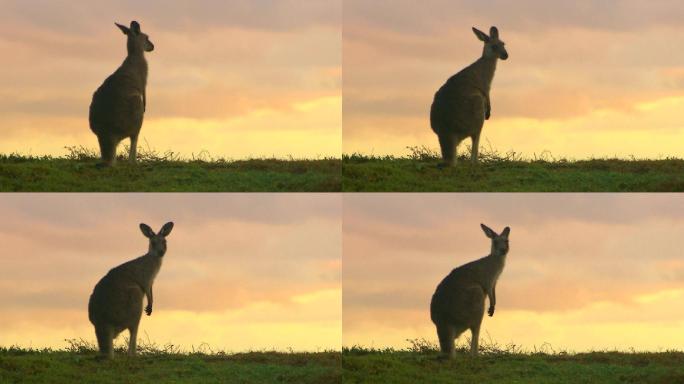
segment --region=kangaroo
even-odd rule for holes
[[[113,358],[113,339],[125,329],[129,329],[130,337],[128,355],[135,355],[138,326],[142,315],[143,296],[147,296],[147,304],[145,311],[148,316],[152,314],[153,298],[152,288],[154,280],[161,267],[162,259],[166,252],[166,239],[174,226],[173,222],[167,222],[156,235],[147,224],[141,223],[140,228],[143,234],[149,238],[149,248],[147,254],[120,265],[110,270],[96,285],[90,297],[88,308],[89,320],[94,326],[100,353],[105,358]]]
[[[450,78],[446,82],[436,93],[431,107],[430,116],[431,127],[438,137],[443,160],[442,166],[450,166],[455,164],[457,145],[467,137],[472,139],[471,161],[477,162],[480,135],[485,120],[489,119],[491,115],[490,90],[498,59],[506,60],[508,56],[504,42],[499,39],[498,29],[493,26],[490,30],[490,36],[473,27],[472,30],[479,39],[484,42],[482,57]]]
[[[493,316],[496,303],[496,295],[495,290],[497,281],[504,267],[506,256],[509,250],[508,239],[510,228],[506,227],[500,235],[485,225],[481,224],[482,231],[491,239],[491,253],[487,256],[463,265],[455,269],[441,281],[432,297],[430,308],[431,318],[436,327],[442,353],[450,357],[454,357],[455,339],[467,329],[471,330],[471,353],[477,356],[478,350],[479,332],[484,313],[485,296],[489,297],[490,305],[488,311],[489,317]]]
[[[89,112],[89,121],[91,130],[97,136],[100,148],[102,162],[97,165],[100,167],[113,166],[116,160],[116,149],[119,143],[125,138],[130,138],[130,148],[129,161],[136,162],[138,137],[143,121],[143,116],[146,109],[146,87],[148,72],[148,65],[143,52],[153,52],[154,46],[147,35],[142,33],[138,22],[132,21],[129,28],[119,24],[114,23],[127,37],[127,47],[128,55],[120,67],[112,74],[104,82],[94,93]]]

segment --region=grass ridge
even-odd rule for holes
[[[355,153],[342,155],[343,190],[349,192],[553,192],[684,192],[684,159],[668,157],[658,159],[620,158],[592,158],[580,160],[554,157],[549,151],[530,158],[513,151],[502,153],[490,148],[482,148],[478,164],[472,164],[464,153],[458,157],[456,166],[440,169],[441,157],[434,149],[423,147],[408,147],[409,153],[405,156],[380,156]]]
[[[161,153],[148,149],[141,149],[137,164],[129,164],[125,154],[118,156],[118,163],[114,168],[96,169],[99,158],[94,150],[83,147],[67,147],[68,153],[63,157],[41,156],[30,156],[18,154],[0,154],[0,192],[215,192],[336,192],[341,190],[341,160],[333,158],[301,159],[258,158],[238,160],[215,158],[207,153],[185,158],[172,151]]]

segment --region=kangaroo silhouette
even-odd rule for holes
[[[478,352],[479,332],[484,313],[485,297],[489,297],[490,305],[488,311],[489,317],[493,316],[496,303],[496,284],[504,266],[509,247],[508,238],[511,230],[507,226],[499,235],[486,225],[480,224],[487,237],[491,239],[491,251],[489,255],[456,268],[439,283],[432,297],[430,308],[431,318],[436,327],[442,353],[454,357],[455,340],[466,330],[471,329],[471,352],[475,356]]]
[[[125,329],[129,329],[130,337],[128,353],[133,356],[136,352],[136,346],[137,332],[143,309],[143,296],[147,297],[147,304],[145,311],[148,316],[152,314],[153,302],[152,284],[161,267],[162,261],[167,249],[166,238],[174,226],[173,222],[167,222],[157,234],[147,224],[140,224],[141,231],[150,240],[147,254],[120,265],[110,270],[96,285],[90,297],[88,308],[89,320],[94,326],[100,352],[102,356],[110,358],[113,356],[113,339]]]

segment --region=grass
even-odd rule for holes
[[[395,384],[410,383],[504,383],[508,384],[523,383],[565,383],[572,384],[589,383],[593,384],[612,383],[667,384],[684,383],[684,353],[675,351],[652,353],[607,351],[582,353],[569,353],[565,351],[554,351],[548,346],[542,350],[524,351],[514,345],[501,347],[491,343],[484,346],[481,355],[476,357],[469,355],[465,344],[460,346],[456,357],[450,361],[440,358],[437,347],[423,340],[414,340],[409,348],[402,350],[353,347],[343,349],[343,383],[391,383]]]
[[[633,192],[684,192],[684,160],[671,158],[657,160],[641,159],[599,159],[579,160],[557,159],[548,154],[530,159],[513,152],[502,154],[490,149],[482,148],[479,164],[472,164],[466,155],[458,157],[457,166],[441,169],[437,167],[442,158],[434,150],[424,147],[409,147],[410,153],[407,157],[381,156],[371,156],[359,154],[343,155],[343,191],[391,192],[429,192]]]
[[[241,383],[246,384],[291,383],[304,384],[341,382],[341,365],[339,352],[304,353],[263,351],[232,354],[212,351],[206,347],[188,352],[182,352],[174,346],[160,347],[148,344],[140,348],[139,356],[127,357],[123,347],[117,348],[117,354],[113,360],[98,360],[94,345],[80,340],[68,340],[70,346],[63,350],[42,349],[0,348],[0,383],[72,383],[76,382],[97,384],[104,383],[133,383],[137,384],[154,383]]]
[[[328,158],[316,160],[282,159],[259,159],[237,160],[215,159],[206,154],[190,159],[184,159],[172,152],[161,154],[153,150],[141,148],[138,155],[138,164],[130,164],[126,159],[128,155],[120,156],[115,167],[100,169],[95,167],[100,159],[95,151],[82,147],[67,147],[69,153],[64,157],[44,156],[40,157],[15,154],[0,155],[0,192],[161,192],[329,192],[341,190],[341,163],[339,159]]]

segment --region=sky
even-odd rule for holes
[[[343,345],[407,348],[407,339],[424,338],[437,344],[436,332],[429,316],[429,303],[437,284],[454,268],[489,254],[490,242],[479,227],[482,222],[500,233],[506,226],[510,227],[510,249],[503,272],[497,284],[497,303],[494,318],[485,316],[481,332],[486,345],[489,339],[503,346],[513,343],[527,350],[545,348],[549,351],[626,350],[630,349],[656,351],[681,348],[684,343],[684,287],[684,262],[681,251],[684,228],[684,197],[677,194],[349,194],[344,196],[343,231]],[[460,340],[471,335],[468,330]]]
[[[343,25],[344,99],[344,153],[407,155],[409,146],[426,146],[438,151],[437,139],[430,127],[429,110],[435,92],[448,78],[481,57],[482,44],[471,31],[472,26],[488,32],[491,25],[497,26],[510,56],[506,62],[499,62],[491,90],[492,117],[484,126],[480,146],[503,153],[512,151],[528,157],[539,156],[582,158],[607,156],[654,158],[684,155],[684,81],[684,53],[679,43],[684,37],[684,9],[679,1],[665,0],[646,2],[635,0],[584,0],[569,2],[536,0],[504,1],[431,0],[418,2],[407,0],[345,0]],[[459,148],[464,152],[469,139]]]
[[[114,72],[126,56],[126,38],[113,23],[127,24],[136,19],[155,45],[155,50],[147,55],[149,66],[146,116],[141,132],[140,146],[162,152],[173,151],[187,157],[198,155],[229,158],[264,157],[284,157],[311,158],[341,156],[341,2],[337,0],[251,0],[97,1],[81,2],[44,0],[0,0],[0,48],[3,52],[3,69],[0,73],[0,129],[3,133],[0,153],[64,155],[72,146],[98,149],[96,136],[88,128],[88,110],[93,93],[110,74]]]
[[[149,243],[139,230],[138,223],[145,222],[157,231],[169,220],[176,224],[167,239],[168,249],[153,287],[154,307],[152,315],[142,317],[139,333],[141,339],[163,345],[170,343],[187,350],[205,345],[216,351],[278,350],[315,351],[340,349],[341,331],[341,196],[328,194],[3,194],[0,198],[0,244],[4,245],[0,258],[0,346],[47,347],[64,348],[66,339],[84,339],[95,343],[95,334],[87,314],[88,300],[94,286],[111,268],[146,253]],[[118,344],[123,345],[123,337],[119,335]]]

